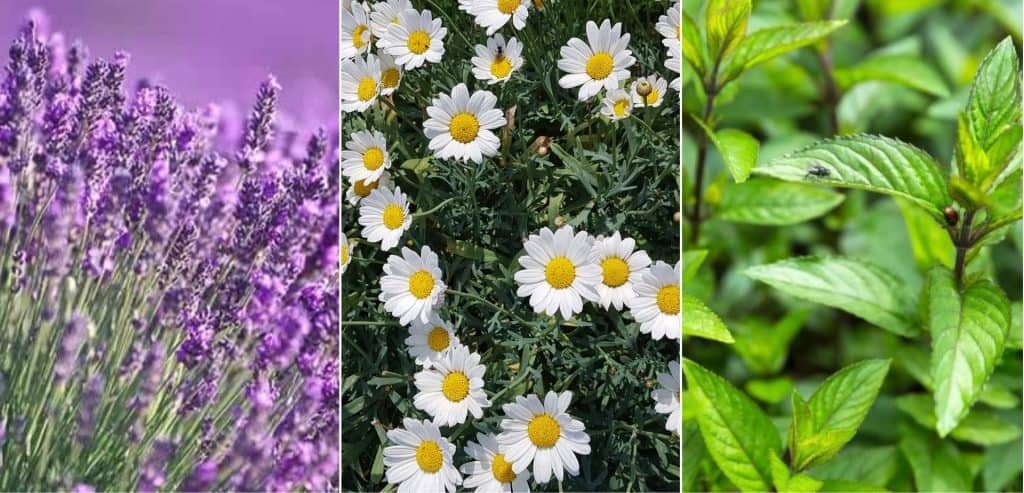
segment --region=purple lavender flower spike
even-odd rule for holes
[[[136,490],[143,493],[148,493],[160,491],[166,486],[166,477],[165,468],[168,461],[176,450],[177,446],[168,440],[159,439],[154,442],[149,455],[145,460]]]
[[[276,79],[271,75],[261,84],[256,102],[249,116],[244,137],[242,149],[238,157],[238,164],[244,172],[251,169],[253,164],[261,162],[267,146],[272,136],[277,102],[281,88]]]
[[[65,324],[53,370],[56,388],[62,386],[67,380],[75,366],[82,344],[87,336],[87,331],[90,320],[82,314],[76,313]]]

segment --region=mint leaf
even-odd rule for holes
[[[706,54],[703,48],[705,48],[700,36],[700,31],[695,21],[684,11],[682,14],[681,37],[683,58],[688,61],[698,74],[703,77],[707,69],[705,60]]]
[[[770,453],[781,454],[782,442],[773,423],[753,401],[722,378],[688,359],[683,359],[683,371],[689,388],[695,395],[701,406],[701,411],[697,418],[705,444],[710,454],[726,477],[742,491],[767,491],[772,484]]]
[[[759,64],[785,53],[811,44],[827,36],[847,23],[844,19],[839,21],[830,21],[810,22],[769,28],[755,31],[741,41],[731,59],[727,62],[723,75],[723,81],[730,81],[737,77],[743,72]]]
[[[726,129],[715,131],[698,119],[694,120],[703,128],[709,138],[721,155],[726,166],[737,183],[741,183],[747,180],[756,162],[759,149],[759,142],[753,137],[742,131],[734,129]]]
[[[698,299],[692,296],[683,294],[682,303],[682,313],[687,314],[683,318],[682,335],[687,336],[694,336],[726,343],[734,343],[733,337],[724,323],[714,312]]]
[[[953,443],[946,441],[942,441],[933,435],[929,436],[919,429],[909,426],[903,428],[900,449],[911,466],[917,491],[971,491],[972,477],[970,472],[963,463],[959,452]]]
[[[952,203],[942,169],[934,159],[923,151],[911,145],[892,138],[862,134],[857,134],[819,142],[811,146],[771,161],[754,169],[753,173],[769,176],[788,181],[818,183],[840,187],[862,189],[905,198],[928,212],[938,221],[944,221],[942,210]],[[826,170],[827,176],[817,176],[811,173],[812,168]]]
[[[949,96],[949,91],[941,77],[933,68],[917,56],[902,54],[882,54],[870,57],[853,66],[835,70],[835,77],[838,83],[844,90],[865,81],[879,81],[899,84],[919,91],[943,98]]]
[[[1021,116],[1021,104],[1019,63],[1012,38],[1007,36],[983,60],[977,72],[969,94],[966,109],[967,121],[972,132],[982,147],[987,150],[1005,129],[1020,122]]]
[[[716,211],[716,217],[723,220],[740,223],[763,225],[788,225],[800,223],[826,214],[840,204],[845,196],[833,191],[800,184],[767,179],[758,179],[728,187]]]
[[[683,253],[682,259],[683,271],[682,282],[685,283],[691,280],[696,274],[707,255],[708,251],[706,250],[688,250]]]
[[[826,462],[836,455],[854,436],[873,404],[890,367],[891,360],[867,360],[846,367],[829,377],[815,392],[807,403],[808,416],[806,410],[794,414],[794,420],[791,447],[792,465],[799,470]],[[810,423],[805,422],[809,417]]]
[[[745,35],[751,10],[751,0],[710,0],[706,8],[706,43],[710,57],[720,60],[725,59],[738,45]]]
[[[806,257],[784,260],[771,264],[752,267],[744,271],[747,276],[766,283],[791,296],[840,309],[899,335],[912,336],[919,332],[912,308],[914,304],[902,281],[881,268],[857,259],[842,257]]]
[[[1001,444],[1018,438],[1022,435],[1020,428],[1013,424],[1003,419],[996,414],[982,409],[975,409],[951,432],[950,436],[959,441],[985,446]],[[915,420],[920,425],[931,430],[935,430],[936,422],[934,411],[934,402],[930,395],[922,394],[907,394],[896,399],[896,406]]]
[[[940,436],[945,437],[964,419],[979,396],[1002,353],[1010,322],[1010,306],[1005,294],[992,282],[984,280],[975,283],[959,294],[952,274],[948,269],[936,268],[928,273],[922,301],[932,339],[931,375],[934,385],[936,428]]]

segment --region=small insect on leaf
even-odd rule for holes
[[[943,209],[943,213],[945,217],[946,221],[949,226],[954,226],[958,223],[959,217],[958,211],[951,206],[948,206]]]
[[[831,171],[827,168],[819,164],[814,164],[807,168],[807,173],[805,179],[813,177],[823,178],[827,178],[831,175]]]

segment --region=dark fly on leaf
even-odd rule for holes
[[[826,178],[830,176],[831,172],[828,168],[818,164],[814,164],[807,168],[807,174],[805,175],[805,179],[808,179],[812,177],[822,178]]]

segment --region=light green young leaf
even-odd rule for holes
[[[788,377],[781,377],[766,379],[753,379],[748,381],[744,387],[748,394],[757,399],[770,404],[776,404],[780,402],[793,391],[793,381]]]
[[[702,78],[706,71],[704,45],[701,39],[700,31],[695,21],[684,11],[682,15],[681,37],[683,58],[688,61]]]
[[[685,283],[692,279],[699,269],[707,255],[708,251],[701,249],[696,250],[688,250],[683,253],[682,260],[683,271],[682,282]]]
[[[715,131],[698,119],[694,120],[704,129],[707,135],[721,155],[726,166],[737,183],[741,183],[747,180],[756,162],[760,143],[753,137],[742,131],[734,129],[726,129]]]
[[[957,138],[955,149],[956,165],[965,180],[982,190],[988,189],[991,180],[995,178],[999,170],[991,166],[985,150],[976,141],[965,116],[961,113],[958,117]]]
[[[682,332],[684,336],[694,336],[726,343],[733,343],[734,339],[722,320],[702,302],[693,296],[683,294],[682,309],[684,314]]]
[[[683,358],[683,370],[689,389],[694,392],[701,403],[702,411],[698,417],[701,433],[708,451],[723,473],[742,491],[767,491],[772,483],[770,453],[781,454],[782,444],[778,432],[768,417],[753,401],[722,378],[690,360]]]
[[[824,482],[815,479],[805,474],[798,474],[791,477],[787,483],[785,488],[780,490],[780,493],[814,493],[820,491],[824,484]]]
[[[999,287],[987,280],[979,281],[968,287],[960,297],[952,274],[948,269],[936,268],[929,272],[922,296],[922,304],[932,338],[931,376],[934,384],[936,428],[940,436],[945,437],[964,419],[979,396],[1003,350],[1010,323],[1010,307],[1006,296]]]
[[[915,427],[907,426],[902,429],[900,444],[900,448],[904,456],[911,465],[917,491],[971,491],[972,478],[970,472],[963,463],[959,452],[953,443],[946,441],[942,441],[933,435],[929,435]]]
[[[740,43],[732,57],[726,64],[722,80],[727,82],[736,78],[743,72],[759,64],[790,51],[809,45],[829,35],[837,29],[845,25],[847,21],[827,21],[811,22],[768,28],[756,31],[745,38]]]
[[[979,67],[969,94],[966,110],[967,120],[971,130],[981,147],[987,150],[1005,129],[1020,122],[1021,116],[1021,104],[1019,63],[1012,38],[1008,36],[1004,39],[988,54]]]
[[[790,478],[790,472],[788,467],[779,457],[774,451],[770,453],[770,467],[773,484],[775,488],[775,491],[780,492],[786,491],[786,486]]]
[[[784,260],[771,264],[747,268],[745,275],[766,283],[787,294],[806,300],[843,310],[876,325],[899,335],[912,336],[919,332],[913,311],[914,303],[902,280],[876,266],[857,259],[841,257],[806,257]]]
[[[887,137],[859,134],[822,141],[809,147],[779,158],[755,168],[753,173],[770,176],[787,181],[820,183],[840,187],[863,189],[904,198],[923,208],[939,221],[944,220],[943,209],[952,203],[941,167],[925,152],[909,144]],[[827,176],[817,176],[810,173],[811,168],[827,170]]]
[[[929,65],[917,56],[901,54],[881,54],[866,59],[851,67],[836,69],[834,73],[838,84],[845,90],[857,84],[867,81],[881,81],[899,84],[922,92],[944,98],[949,96],[949,91],[940,75]]]
[[[706,8],[706,43],[710,57],[724,60],[738,45],[745,35],[751,10],[751,0],[710,0]]]
[[[826,214],[842,202],[845,196],[834,191],[800,184],[767,179],[756,179],[745,183],[729,186],[723,194],[723,198],[716,211],[716,217],[723,220],[740,223],[763,225],[788,225],[800,223]]]
[[[972,443],[983,446],[998,445],[1021,437],[1021,429],[1017,426],[1004,420],[996,414],[982,409],[975,409],[951,432],[950,436],[959,441]],[[907,394],[896,399],[896,406],[911,417],[919,424],[930,430],[935,430],[936,422],[934,411],[934,400],[927,394]]]
[[[795,442],[791,444],[792,465],[799,470],[826,462],[836,455],[854,436],[873,404],[888,372],[891,360],[866,360],[846,367],[831,376],[817,389],[808,402],[810,424],[803,422],[808,416],[804,413],[794,413]]]
[[[954,263],[955,255],[955,248],[946,229],[920,208],[914,206],[902,198],[895,198],[896,203],[900,210],[906,224],[914,258],[919,269],[925,271],[937,265],[942,265],[952,269]]]

